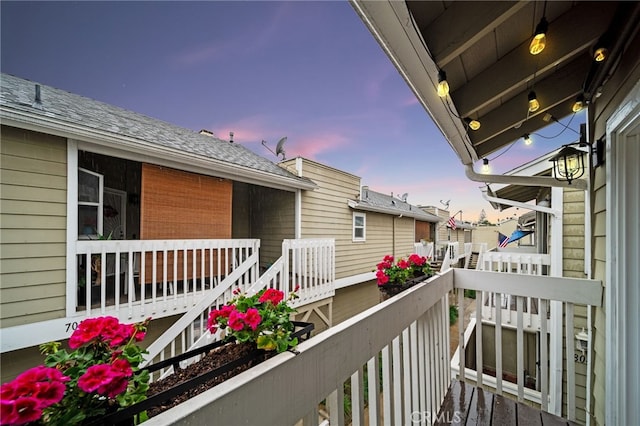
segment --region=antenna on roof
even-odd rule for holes
[[[282,155],[282,160],[286,159],[285,155],[284,144],[286,142],[287,138],[286,136],[279,140],[276,146],[276,150],[275,152],[267,146],[267,142],[264,140],[262,140],[261,144],[277,157],[281,155]]]
[[[407,201],[408,193],[404,193],[401,197],[402,201],[405,202]]]
[[[445,206],[445,209],[448,210],[449,210],[449,205],[451,200],[446,200],[448,201],[444,202],[441,200],[440,199],[440,203],[444,205],[442,206]]]

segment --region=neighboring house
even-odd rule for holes
[[[311,180],[293,174],[236,143],[198,133],[64,91],[2,73],[0,94],[2,199],[1,210],[1,316],[3,377],[15,371],[8,367],[13,361],[33,358],[34,349],[25,354],[20,349],[67,336],[89,305],[93,305],[93,315],[116,314],[124,320],[151,314],[159,323],[186,310],[186,306],[160,309],[155,305],[184,289],[185,299],[198,297],[192,284],[198,278],[212,286],[261,244],[260,261],[264,267],[280,256],[283,238],[295,238],[295,200],[300,191],[317,188]],[[83,255],[104,242],[107,251],[116,247],[121,255]],[[155,306],[141,313],[139,299],[145,297],[145,287]],[[179,268],[162,271],[162,267],[184,257]],[[211,259],[197,259],[196,253],[202,253],[210,248]],[[156,251],[169,241],[177,251]],[[163,279],[162,289],[150,284]],[[186,251],[194,239],[201,242]],[[166,321],[155,330],[166,328]]]
[[[336,242],[335,250],[336,278],[336,295],[333,302],[333,325],[379,302],[374,272],[376,265],[387,254],[404,258],[413,252],[415,243],[425,238],[425,229],[433,230],[440,220],[437,216],[427,213],[398,197],[382,194],[362,185],[360,177],[304,158],[296,158],[281,162],[280,166],[299,176],[313,181],[318,187],[313,191],[306,191],[301,195],[300,209],[299,238],[334,238]]]
[[[462,247],[466,243],[472,243],[475,226],[469,222],[465,221],[459,220],[454,217],[455,227],[452,227],[449,221],[451,217],[451,213],[447,210],[432,206],[420,206],[421,209],[440,218],[440,222],[435,229],[435,240],[436,252],[439,259],[442,259],[447,249],[449,243],[459,243]]]
[[[551,254],[558,257],[550,266],[550,275],[557,277],[576,274],[600,280],[605,288],[603,302],[587,309],[593,345],[587,349],[591,358],[586,375],[586,401],[580,401],[587,409],[586,424],[632,424],[640,417],[640,407],[628,398],[639,393],[640,360],[638,356],[640,320],[636,310],[640,300],[638,261],[640,253],[638,244],[640,209],[637,200],[640,184],[638,165],[640,158],[640,2],[550,2],[548,9],[539,2],[476,2],[466,3],[367,1],[352,0],[353,6],[392,61],[460,159],[470,180],[481,182],[551,188],[552,200],[569,208],[585,203],[584,269],[575,260],[581,253],[582,209],[556,218],[548,235]],[[586,140],[590,145],[585,176],[568,184],[547,176],[521,176],[483,175],[475,172],[473,164],[547,125],[550,118],[559,120],[586,106]],[[548,401],[542,400],[542,408],[575,420],[575,401],[555,389]],[[548,21],[547,48],[537,56],[530,55],[529,48],[533,34],[531,25],[542,18]],[[573,189],[556,197],[559,188]],[[537,230],[548,229],[536,219]],[[578,223],[562,227],[564,219]],[[554,387],[558,385],[558,376],[550,378]],[[479,122],[482,127],[472,126],[471,120]],[[582,25],[570,25],[574,19]],[[435,90],[440,84],[441,96]],[[528,28],[516,32],[512,28]]]
[[[26,368],[42,361],[35,345],[67,337],[84,316],[115,315],[125,322],[154,317],[147,344],[155,345],[153,338],[169,339],[163,332],[173,324],[204,315],[208,306],[202,300],[225,285],[250,286],[263,271],[270,271],[282,259],[284,240],[309,244],[309,268],[320,268],[318,280],[304,280],[309,271],[292,271],[290,286],[302,284],[299,318],[315,322],[318,331],[380,302],[373,271],[384,255],[407,256],[422,236],[418,231],[437,224],[439,219],[396,197],[384,195],[363,187],[357,176],[301,158],[274,163],[233,142],[216,138],[209,132],[198,133],[93,100],[2,73],[0,102],[2,195],[0,319],[3,382]],[[230,290],[223,290],[211,303],[221,303],[230,296]],[[291,252],[288,262],[305,267],[304,260]],[[335,251],[324,251],[326,241],[335,240]],[[192,331],[186,338],[196,340],[203,333]]]

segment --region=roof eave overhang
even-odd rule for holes
[[[416,212],[396,210],[397,209],[389,208],[379,207],[361,204],[356,201],[352,200],[348,200],[348,206],[355,210],[371,212],[385,214],[400,217],[407,217],[427,222],[436,223],[440,222],[439,218],[435,217],[432,218]]]
[[[2,105],[0,109],[0,124],[49,134],[78,141],[78,149],[85,149],[104,155],[116,156],[135,161],[146,162],[202,174],[214,176],[257,185],[292,191],[300,189],[305,190],[312,190],[317,188],[316,183],[294,177],[290,178],[185,152],[156,145],[143,140],[128,137],[85,127],[48,117],[15,110]]]

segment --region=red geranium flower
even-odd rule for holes
[[[234,330],[239,331],[243,329],[245,324],[244,321],[244,314],[236,310],[234,310],[230,315],[228,321],[228,326]]]
[[[78,380],[78,387],[85,392],[89,393],[95,391],[101,386],[108,384],[111,380],[111,368],[109,364],[99,364],[89,367],[87,370]]]
[[[259,299],[259,303],[271,302],[274,306],[280,303],[284,298],[284,293],[276,289],[268,288]]]
[[[251,308],[247,310],[247,311],[244,318],[245,323],[253,330],[256,330],[262,319],[257,309],[253,308]]]

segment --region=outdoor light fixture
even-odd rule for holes
[[[489,160],[486,158],[484,158],[483,161],[482,171],[485,173],[488,173],[489,171]]]
[[[575,102],[572,107],[572,112],[576,113],[582,110],[584,106],[584,96],[581,92],[576,98]]]
[[[538,102],[536,94],[534,91],[530,91],[528,95],[528,103],[529,107],[528,108],[529,112],[534,112],[538,110],[540,106],[539,102]]]
[[[449,93],[449,86],[446,77],[446,72],[440,69],[438,72],[438,79],[437,92],[439,97],[446,97]]]
[[[530,44],[529,50],[532,55],[536,55],[540,53],[544,50],[546,43],[546,33],[548,29],[548,23],[544,15],[536,27],[535,31],[534,36]]]
[[[477,130],[481,127],[481,123],[479,121],[467,117],[464,120],[468,127],[475,131]]]
[[[533,142],[530,136],[530,134],[526,133],[523,136],[524,141],[525,145],[531,145]]]
[[[549,161],[553,162],[553,173],[555,178],[560,181],[567,181],[570,185],[573,180],[580,178],[583,175],[585,170],[584,157],[584,152],[577,149],[569,145],[566,145],[553,157]]]

